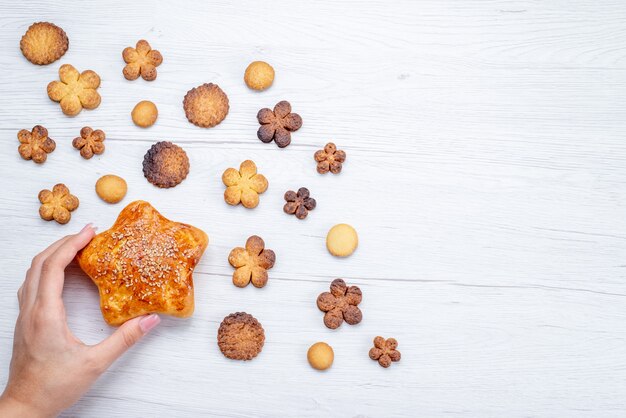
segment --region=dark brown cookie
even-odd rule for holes
[[[165,188],[174,187],[183,181],[188,175],[190,166],[186,152],[178,146],[168,141],[162,141],[153,145],[144,156],[143,167],[144,175],[148,181],[158,187]]]
[[[237,360],[250,360],[257,356],[261,351],[264,344],[265,338],[264,330],[260,323],[251,315],[244,312],[237,312],[226,316],[222,322],[218,330],[218,346],[226,358]]]
[[[291,132],[297,131],[302,125],[302,118],[297,114],[291,112],[291,106],[289,102],[285,101],[281,101],[275,105],[273,112],[270,108],[264,108],[259,111],[257,115],[258,121],[261,125],[257,132],[258,137],[263,143],[268,143],[274,140],[279,147],[283,148],[287,146],[291,143]]]
[[[211,83],[206,83],[188,91],[184,98],[183,105],[187,119],[196,126],[208,128],[213,127],[222,122],[228,113],[229,109],[229,101],[227,96],[218,85]]]
[[[324,292],[319,295],[317,301],[318,308],[325,313],[324,318],[324,324],[331,329],[337,329],[344,321],[350,325],[359,324],[362,320],[362,313],[358,306],[362,300],[362,293],[359,287],[355,286],[347,286],[344,280],[340,279],[335,279],[330,286],[330,292]]]
[[[296,192],[290,190],[285,193],[284,198],[287,202],[283,208],[284,212],[288,214],[295,214],[296,218],[301,219],[301,220],[306,218],[309,211],[315,209],[316,205],[316,200],[310,197],[310,191],[306,188],[302,187]]]

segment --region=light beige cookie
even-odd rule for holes
[[[326,243],[328,251],[335,256],[342,257],[346,257],[352,254],[356,249],[358,245],[358,236],[356,230],[351,226],[347,224],[337,224],[330,229],[327,235]]]

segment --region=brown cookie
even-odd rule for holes
[[[20,130],[17,135],[20,144],[18,148],[18,151],[21,157],[26,160],[32,160],[36,163],[41,164],[45,162],[47,158],[47,154],[53,152],[56,147],[55,141],[48,136],[48,132],[46,128],[40,125],[36,125],[30,132],[25,129]]]
[[[257,356],[261,351],[265,340],[264,330],[261,324],[251,315],[244,312],[237,312],[226,316],[222,322],[218,330],[218,346],[226,358],[237,360],[250,360]]]
[[[143,166],[144,175],[149,182],[160,188],[168,188],[176,186],[184,180],[188,175],[190,166],[186,152],[180,147],[168,141],[162,141],[153,145],[147,152],[144,157]]]
[[[20,48],[25,58],[34,64],[41,65],[47,65],[61,58],[66,52],[69,45],[69,41],[67,35],[60,27],[48,22],[38,22],[31,25],[21,39],[20,44]]]
[[[208,128],[213,127],[217,125],[224,120],[229,110],[229,101],[227,96],[218,85],[211,83],[206,83],[188,91],[184,98],[183,105],[187,119],[196,126]]]

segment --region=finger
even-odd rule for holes
[[[38,255],[33,258],[31,266],[26,275],[22,288],[23,306],[31,305],[34,301],[36,297],[40,278],[41,270],[44,261],[60,247],[70,236],[65,236],[52,244]]]
[[[23,285],[18,289],[17,295],[19,307],[20,311],[21,310],[23,306]]]
[[[95,228],[90,223],[77,234],[69,236],[54,252],[43,261],[37,294],[37,298],[44,300],[48,300],[56,298],[61,298],[65,276],[64,271],[66,267],[74,258],[79,250],[85,247],[95,235]]]
[[[131,319],[123,324],[110,336],[98,344],[91,347],[92,352],[96,359],[96,363],[102,366],[101,369],[105,370],[117,359],[152,329],[160,323],[160,317],[156,314],[151,314]]]

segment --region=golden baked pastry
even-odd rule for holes
[[[229,102],[228,98],[218,85],[211,83],[206,83],[188,91],[184,98],[183,105],[187,119],[196,126],[208,128],[215,126],[224,120],[229,110]]]
[[[91,70],[87,70],[80,73],[71,64],[63,64],[59,70],[59,75],[60,81],[53,81],[48,84],[47,88],[47,92],[50,99],[56,102],[60,102],[60,106],[64,114],[71,116],[77,115],[83,108],[88,109],[94,109],[98,107],[101,102],[101,98],[97,90],[99,88],[101,80],[97,73]]]
[[[41,65],[47,65],[61,58],[66,52],[69,45],[69,41],[67,35],[60,27],[48,22],[36,22],[31,25],[21,39],[20,44],[20,48],[25,58],[34,64]]]
[[[100,177],[96,183],[95,187],[97,195],[103,200],[108,203],[117,203],[123,199],[127,192],[127,184],[124,179],[115,175],[110,174]]]
[[[47,154],[53,152],[57,146],[53,139],[49,138],[47,129],[40,125],[35,125],[31,131],[24,129],[20,130],[17,135],[20,144],[18,148],[18,152],[23,159],[28,160],[32,159],[35,163],[42,164],[47,160]]]
[[[94,130],[90,127],[83,127],[80,132],[80,137],[76,137],[72,142],[73,147],[80,151],[81,156],[86,159],[90,159],[95,155],[99,155],[103,153],[105,149],[104,142],[105,138],[105,134],[101,129]]]
[[[158,115],[158,110],[156,106],[153,102],[149,101],[140,101],[133,109],[131,113],[132,120],[136,125],[140,127],[145,128],[152,126],[156,122]]]
[[[180,147],[168,141],[162,141],[153,145],[147,152],[144,157],[143,166],[144,175],[149,182],[160,188],[168,188],[176,186],[186,178],[189,172],[190,164],[186,152]]]
[[[222,181],[227,188],[224,193],[224,200],[230,205],[237,205],[240,203],[247,208],[255,208],[259,203],[259,194],[264,193],[268,187],[268,181],[262,174],[258,174],[256,164],[250,160],[246,160],[240,164],[240,169],[229,168],[225,170],[222,176]]]
[[[48,221],[54,220],[60,224],[67,224],[71,218],[71,212],[78,208],[79,204],[79,199],[70,193],[69,189],[63,184],[56,184],[51,191],[46,189],[39,191],[38,198],[41,203],[39,211],[40,217],[45,220]]]
[[[275,73],[273,67],[269,64],[263,61],[254,61],[247,66],[244,76],[244,81],[249,88],[259,91],[265,90],[271,86],[273,82]]]
[[[142,78],[147,81],[152,81],[156,79],[157,75],[156,67],[162,63],[163,58],[159,51],[151,49],[150,45],[147,41],[142,39],[136,43],[136,48],[128,47],[123,50],[122,56],[127,65],[124,67],[123,72],[124,77],[128,80],[135,80],[141,75]]]
[[[98,287],[102,314],[108,324],[117,326],[132,318],[150,313],[158,313],[181,317],[190,317],[194,311],[193,271],[208,244],[208,237],[202,230],[186,224],[168,220],[146,201],[135,201],[124,208],[111,228],[97,235],[93,239],[76,257],[79,265]]]

